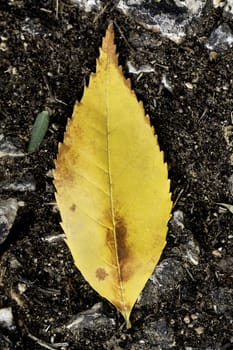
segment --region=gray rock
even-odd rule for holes
[[[0,200],[0,245],[4,242],[7,237],[14,222],[17,213],[18,207],[18,203],[16,199],[14,198],[9,198],[5,200]]]
[[[157,321],[148,323],[146,328],[144,330],[144,334],[145,338],[149,343],[150,344],[154,346],[158,346],[158,349],[164,350],[167,349],[174,348],[175,344],[175,340],[174,333],[171,328],[167,325],[165,318],[162,318]],[[155,349],[157,348],[152,348]]]
[[[35,191],[36,187],[36,185],[35,180],[33,176],[29,175],[21,178],[19,178],[12,180],[13,179],[5,180],[0,182],[0,191],[15,191],[22,192],[31,191]]]
[[[232,314],[233,312],[233,291],[227,288],[219,287],[219,288],[212,291],[211,292],[210,296],[211,296],[213,306],[215,313],[219,315],[224,314],[227,312]]]
[[[5,157],[16,157],[25,156],[24,152],[16,145],[13,142],[13,141],[8,138],[4,137],[4,135],[2,134],[0,134],[0,158]]]
[[[217,270],[218,268],[219,272],[229,276],[233,277],[233,257],[228,255],[229,256],[226,256],[219,261],[217,265]]]
[[[226,50],[232,47],[233,43],[233,34],[231,28],[225,23],[224,23],[218,27],[212,32],[207,40],[205,45],[207,49],[217,51]]]
[[[183,278],[185,274],[185,270],[182,265],[181,261],[177,260],[173,258],[167,258],[162,261],[155,269],[155,270],[150,278],[150,279],[154,284],[154,285],[162,291],[166,292],[167,289],[172,290]]]
[[[74,317],[66,326],[66,328],[67,328],[74,332],[81,329],[91,329],[106,328],[111,327],[115,325],[115,323],[114,319],[110,319],[106,317],[103,313],[102,307],[102,303],[97,303],[90,309],[86,311],[82,312],[81,312]]]
[[[163,36],[168,38],[177,43],[181,43],[187,32],[193,19],[199,17],[206,3],[206,0],[186,0],[182,1],[178,0],[171,1],[171,0],[156,1],[150,0],[149,1],[143,0],[120,0],[117,6],[124,14],[131,17],[146,28],[156,32],[160,32]]]
[[[228,180],[229,188],[231,194],[233,197],[233,175],[231,175]]]

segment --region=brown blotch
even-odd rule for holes
[[[132,273],[129,262],[131,261],[130,253],[131,255],[130,246],[128,245],[127,238],[127,226],[124,219],[120,215],[116,215],[115,223],[116,239],[116,245],[115,247],[114,235],[113,231],[109,229],[107,230],[106,237],[106,244],[109,248],[113,257],[115,256],[114,250],[117,249],[117,253],[118,259],[119,260],[121,280],[124,282],[128,281],[132,274]],[[115,265],[116,265],[116,261],[111,262]]]
[[[70,210],[74,212],[76,209],[76,205],[74,204],[72,204],[70,208]]]
[[[129,251],[127,245],[127,228],[124,220],[122,217],[118,216],[116,219],[116,225],[115,225],[117,244],[117,251],[120,265],[121,265],[127,260],[129,255]]]
[[[102,281],[100,280],[105,280],[105,278],[109,275],[104,268],[98,268],[96,271],[96,276],[98,279],[98,280]]]

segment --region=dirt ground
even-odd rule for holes
[[[0,348],[4,350],[55,349],[63,350],[86,349],[134,350],[139,349],[233,349],[233,256],[232,213],[220,209],[218,202],[232,203],[232,191],[231,165],[233,148],[232,137],[232,121],[233,49],[210,54],[203,43],[213,29],[224,21],[222,11],[208,6],[195,29],[195,34],[190,33],[180,45],[147,30],[118,10],[114,1],[109,1],[103,10],[86,13],[67,1],[61,1],[57,12],[54,1],[31,0],[9,1],[0,0],[0,31],[1,35],[0,66],[0,133],[7,137],[25,152],[30,138],[32,126],[38,112],[48,108],[52,112],[49,129],[39,151],[23,157],[5,157],[0,159],[0,189],[1,199],[12,197],[24,202],[24,206],[20,207],[9,236],[0,249],[0,308],[12,307],[13,325],[9,327],[0,326]],[[58,143],[62,141],[67,118],[71,116],[75,100],[80,99],[90,73],[95,70],[95,62],[102,37],[110,20],[114,20],[119,58],[126,76],[131,78],[133,88],[150,116],[167,159],[175,214],[169,224],[168,241],[157,272],[157,283],[150,280],[132,314],[132,329],[126,330],[123,319],[115,309],[91,288],[74,265],[69,251],[62,238],[59,213],[51,203],[55,202],[51,173],[56,156]],[[2,187],[2,183],[19,181],[36,184],[36,190],[29,186],[27,191]],[[127,67],[128,60],[137,68],[148,63],[155,71],[138,75],[129,73]],[[165,74],[173,89],[167,89],[161,82]],[[68,325],[79,315],[76,328]],[[88,310],[89,315],[79,314]]]

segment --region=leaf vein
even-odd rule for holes
[[[109,192],[106,191],[95,183],[89,179],[84,175],[80,173],[76,173],[76,175],[82,178],[88,182],[90,184],[103,193],[107,196],[109,197],[110,196]]]
[[[90,219],[99,225],[110,230],[112,230],[112,227],[108,226],[109,225],[105,224],[99,220],[93,217],[85,211],[78,205],[76,205],[77,209]]]

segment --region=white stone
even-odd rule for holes
[[[139,75],[137,74],[146,73],[150,73],[155,71],[153,67],[149,65],[143,65],[138,68],[138,70],[129,60],[127,63],[127,66],[129,73]]]
[[[177,210],[173,212],[173,216],[172,220],[176,226],[177,225],[179,227],[183,230],[184,228],[184,216],[182,211],[181,210]]]
[[[1,327],[10,329],[12,327],[13,323],[13,318],[12,309],[11,307],[8,307],[0,309],[0,325]]]
[[[76,4],[86,12],[90,12],[95,9],[100,9],[101,7],[100,0],[71,0],[72,3]]]
[[[224,11],[229,14],[233,15],[233,0],[227,0],[224,7]]]

